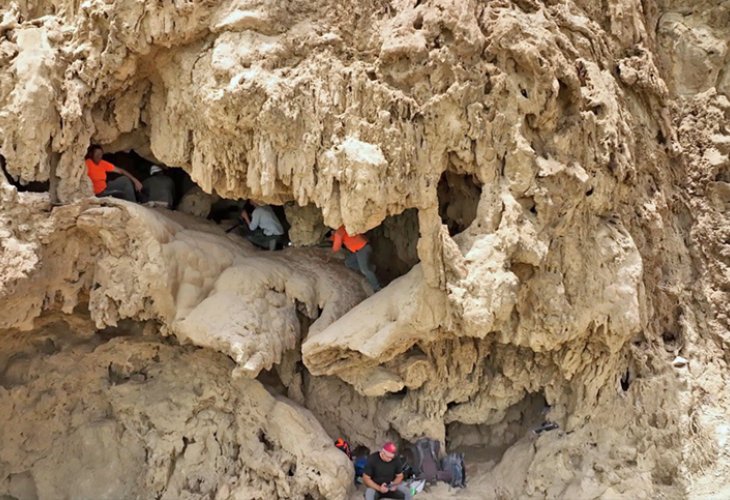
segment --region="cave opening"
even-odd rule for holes
[[[16,188],[18,192],[29,192],[40,193],[49,191],[50,183],[49,181],[36,181],[24,182],[12,176],[8,171],[5,157],[0,153],[0,169],[9,183]]]
[[[174,202],[169,208],[213,221],[227,232],[246,237],[247,230],[241,216],[242,211],[252,214],[254,207],[250,200],[228,199],[205,193],[182,168],[170,167],[132,150],[104,151],[103,159],[129,172],[144,184],[151,176],[151,169],[155,166],[161,167],[164,175],[170,177],[174,184]],[[365,235],[372,248],[371,262],[381,286],[386,286],[394,280],[410,271],[419,261],[417,245],[420,234],[417,209],[408,209],[400,213],[386,217],[380,225],[368,231]],[[270,205],[285,232],[275,248],[283,248],[290,245],[328,247],[331,243],[320,211],[314,207],[299,207],[292,203],[284,205]],[[480,190],[472,177],[446,174],[443,178],[444,203],[443,210],[451,228],[458,232],[467,227],[474,218]],[[314,218],[320,220],[312,228],[308,227],[311,216],[309,208],[318,212]],[[298,241],[290,230],[308,233],[304,241]],[[451,197],[464,198],[464,192],[469,197],[469,203],[458,202]],[[301,219],[307,227],[296,228]]]
[[[277,396],[287,396],[288,387],[282,380],[276,368],[273,368],[268,370],[262,370],[260,374],[256,378],[267,390],[271,394]]]
[[[442,174],[437,189],[439,205],[439,214],[443,222],[447,227],[451,236],[461,233],[469,227],[476,217],[478,204],[481,194],[481,185],[473,175],[461,174],[447,171]]]
[[[400,213],[385,217],[379,225],[363,233],[372,250],[369,260],[375,275],[381,287],[408,273],[419,261],[417,246],[420,233],[417,209],[407,209]],[[287,203],[284,209],[291,227],[290,235],[293,247],[317,247],[331,249],[336,228],[331,228],[326,225],[321,210],[314,205],[299,206],[293,203]],[[360,272],[350,253],[343,244],[342,256],[350,260],[351,269]]]
[[[632,381],[631,372],[629,368],[627,368],[625,372],[620,378],[620,384],[621,388],[624,392],[628,391]]]
[[[115,166],[125,170],[134,176],[143,183],[152,176],[151,169],[154,165],[163,168],[163,174],[171,179],[174,183],[173,196],[173,205],[169,208],[177,208],[182,200],[183,196],[196,186],[186,171],[181,168],[169,167],[159,162],[153,162],[137,153],[133,148],[127,151],[104,152],[103,160],[110,162]],[[119,175],[111,173],[108,175],[110,180]]]
[[[410,271],[419,261],[417,246],[419,235],[418,213],[416,209],[408,209],[399,214],[387,217],[379,226],[369,231],[366,235],[373,249],[373,262],[375,266],[375,272],[382,285],[384,286]]]
[[[255,208],[249,200],[223,198],[219,195],[206,193],[192,179],[184,169],[165,165],[160,162],[154,162],[131,149],[104,153],[103,159],[130,173],[145,185],[146,190],[139,201],[154,201],[154,195],[147,191],[147,184],[152,176],[152,168],[156,166],[162,169],[161,175],[168,177],[172,182],[172,203],[168,208],[210,220],[220,225],[228,232],[234,231],[241,232],[243,222],[241,218],[241,212],[245,210],[250,215]],[[284,236],[288,235],[290,226],[283,206],[270,205],[284,230]],[[285,247],[288,243],[288,237],[283,237],[277,247]],[[119,174],[109,173],[109,181]]]
[[[446,438],[447,449],[451,451],[459,450],[476,459],[498,463],[506,451],[532,430],[536,434],[556,429],[557,425],[546,420],[547,414],[550,408],[542,391],[526,395],[522,400],[506,409],[491,422],[480,424],[468,424],[460,422],[452,422],[447,425]]]

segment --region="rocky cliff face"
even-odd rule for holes
[[[730,256],[730,6],[725,2],[652,1],[586,2],[403,0],[262,2],[253,0],[162,2],[48,0],[11,2],[0,13],[0,150],[5,162],[1,188],[0,325],[0,406],[3,413],[0,491],[21,498],[49,498],[68,475],[79,474],[81,486],[63,485],[69,496],[264,498],[344,498],[352,479],[344,455],[330,452],[328,432],[371,447],[388,437],[410,440],[425,435],[472,450],[475,475],[461,498],[676,498],[726,492],[730,460],[727,454]],[[113,151],[132,149],[151,160],[184,169],[204,191],[228,198],[249,197],[286,206],[296,247],[269,255],[199,218],[92,197],[82,160],[90,141]],[[312,244],[329,225],[355,231],[377,230],[389,243],[375,248],[397,278],[375,296],[361,279]],[[120,480],[89,472],[99,460],[118,463]],[[529,429],[547,419],[559,427],[536,438]],[[69,446],[83,458],[55,469]],[[48,181],[48,193],[27,192],[24,184]]]

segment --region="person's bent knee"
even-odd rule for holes
[[[128,201],[135,202],[137,201],[133,182],[129,178],[125,177],[121,177],[113,182],[120,187],[120,189],[123,193],[124,199]]]
[[[375,490],[371,488],[367,488],[365,492],[365,500],[376,500],[380,497],[379,496]]]
[[[400,484],[398,488],[397,487],[397,491],[401,493],[403,499],[406,500],[412,500],[412,496],[410,490],[408,486],[404,484]]]

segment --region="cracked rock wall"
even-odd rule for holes
[[[384,438],[430,437],[496,451],[474,480],[477,497],[639,498],[699,496],[725,487],[728,398],[725,388],[728,334],[727,301],[729,22],[728,2],[618,0],[614,2],[506,0],[487,2],[444,0],[149,2],[11,1],[0,20],[0,147],[8,175],[20,183],[50,180],[50,194],[22,193],[2,182],[0,323],[4,329],[38,329],[38,318],[59,310],[67,314],[84,307],[99,329],[126,319],[156,322],[160,334],[226,354],[235,361],[228,371],[245,379],[275,370],[288,397],[309,409],[329,432],[372,447]],[[312,245],[325,225],[387,234],[394,252],[416,266],[371,298],[365,284],[317,249],[297,248],[265,257],[214,226],[177,214],[91,199],[82,159],[91,140],[111,150],[134,149],[147,158],[186,170],[204,191],[228,198],[251,197],[273,203],[292,202],[293,241]],[[545,400],[544,418],[560,424],[560,431],[529,437],[537,401]],[[459,177],[469,178],[473,187],[460,188]],[[406,212],[408,223],[388,223]],[[69,204],[52,210],[49,199]]]

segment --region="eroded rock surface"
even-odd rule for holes
[[[49,181],[51,194],[22,193],[1,179],[0,327],[38,331],[38,318],[59,310],[69,315],[83,307],[99,329],[126,319],[157,322],[159,334],[227,354],[235,363],[209,368],[226,379],[276,372],[287,397],[308,408],[328,432],[373,447],[386,438],[413,439],[425,434],[453,445],[474,447],[486,456],[467,495],[483,498],[678,498],[727,491],[727,454],[728,268],[730,9],[725,2],[650,1],[586,2],[409,0],[350,2],[155,2],[10,2],[0,22],[0,147],[13,182]],[[81,159],[91,140],[113,150],[134,148],[147,158],[186,170],[207,194],[286,204],[296,245],[317,243],[327,226],[387,235],[397,277],[378,294],[321,248],[294,248],[268,255],[194,217],[92,198]],[[545,419],[561,427],[535,438],[530,426]],[[262,489],[260,494],[299,498],[306,490]],[[6,489],[35,484],[26,476],[6,477]],[[209,196],[198,193],[190,211],[201,216]],[[251,469],[251,493],[267,474]],[[222,481],[210,490],[235,495]],[[11,465],[31,452],[19,447]],[[51,209],[55,197],[68,205]],[[690,361],[672,364],[678,354]]]
[[[121,318],[154,319],[163,325],[162,334],[175,334],[180,341],[212,348],[230,355],[239,365],[238,371],[256,377],[262,369],[270,369],[281,361],[284,351],[293,349],[301,339],[298,311],[312,320],[309,332],[317,332],[366,297],[366,285],[342,266],[324,266],[326,250],[291,249],[280,253],[261,253],[238,237],[228,236],[216,226],[179,213],[166,210],[155,211],[125,202],[88,200],[54,210],[45,224],[50,233],[42,235],[44,262],[62,261],[58,265],[40,266],[30,279],[18,280],[7,300],[1,326],[31,328],[34,319],[55,302],[66,312],[72,312],[82,298],[87,298],[91,317],[99,328],[116,324]]]
[[[94,325],[78,316],[45,318],[33,333],[4,330],[0,358],[3,364],[0,381],[0,437],[4,444],[0,453],[0,489],[16,498],[280,498],[336,498],[344,496],[353,476],[346,457],[332,446],[329,438],[310,412],[288,401],[272,396],[259,382],[246,378],[230,379],[231,360],[210,350],[178,347],[125,326],[96,334]]]

